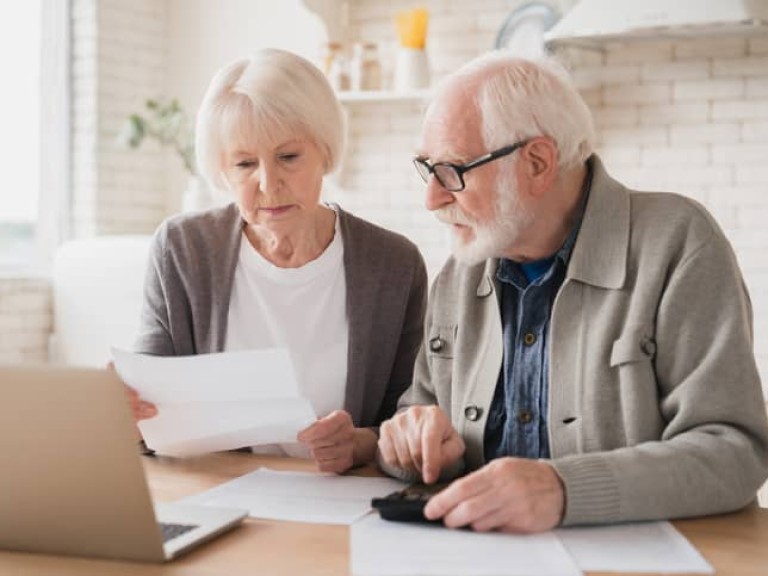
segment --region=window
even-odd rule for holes
[[[4,75],[3,104],[0,108],[0,156],[3,160],[3,179],[0,188],[0,265],[35,267],[43,263],[63,231],[61,226],[68,182],[68,57],[68,0],[26,0],[5,8],[6,15],[0,19],[0,65]]]

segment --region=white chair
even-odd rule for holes
[[[51,359],[55,362],[75,365],[103,367],[111,357],[110,346],[130,349],[137,334],[142,300],[144,278],[148,260],[150,236],[127,236],[105,236],[67,242],[58,249],[55,255],[53,277],[54,331],[51,343]]]

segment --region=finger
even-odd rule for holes
[[[443,517],[443,521],[446,526],[452,528],[464,527],[470,525],[474,526],[475,523],[494,514],[502,509],[502,502],[492,490],[485,490],[471,497],[463,499],[459,504],[449,511]]]
[[[351,467],[353,462],[352,451],[351,447],[338,446],[336,447],[320,449],[311,451],[312,456],[321,471],[330,471],[337,472],[344,471]]]
[[[392,439],[391,422],[383,422],[379,430],[380,434],[378,443],[378,447],[382,460],[387,464],[391,466],[396,466],[398,463],[397,458]]]
[[[156,416],[158,412],[157,408],[154,404],[144,401],[140,401],[138,404],[137,414],[138,418],[136,419],[148,419]]]
[[[335,411],[327,416],[318,420],[308,427],[303,430],[297,435],[297,439],[301,442],[309,443],[323,438],[332,436],[342,431],[346,428],[353,428],[351,419],[347,413],[343,411]]]
[[[339,446],[331,446],[329,447],[313,448],[309,451],[314,460],[319,461],[327,461],[336,459],[340,457],[343,453],[343,449]]]
[[[478,518],[470,523],[472,529],[478,532],[485,532],[493,530],[499,530],[507,532],[521,532],[509,523],[510,512],[498,506],[494,509],[488,511],[488,513]]]
[[[351,458],[347,459],[348,458],[340,457],[342,458],[337,458],[319,461],[316,460],[316,465],[321,472],[342,473],[348,470],[352,465]]]
[[[421,436],[422,438],[421,423],[422,422],[410,420],[409,423],[409,427],[403,437],[403,443],[407,446],[407,450],[411,460],[413,468],[421,474],[423,458]]]
[[[423,475],[424,482],[430,484],[436,481],[440,475],[442,462],[442,455],[441,446],[445,432],[444,423],[438,418],[432,417],[426,422],[422,432],[421,442]]]
[[[429,519],[434,519],[443,518],[452,510],[458,506],[464,501],[474,497],[487,489],[488,485],[482,469],[455,481],[446,488],[431,498],[429,500],[424,510],[425,516]]]
[[[392,443],[396,454],[397,466],[405,470],[412,471],[416,470],[408,443],[407,434],[400,433],[392,437]]]

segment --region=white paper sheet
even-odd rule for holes
[[[606,526],[558,529],[556,534],[582,570],[604,572],[713,574],[714,570],[694,547],[669,522],[649,522]]]
[[[351,573],[356,576],[401,576],[417,574],[421,576],[459,576],[463,575],[484,576],[581,576],[581,572],[560,542],[552,532],[532,535],[513,535],[497,533],[477,533],[465,530],[451,530],[439,526],[383,521],[378,514],[374,513],[351,525]]]
[[[138,424],[147,445],[160,453],[178,456],[185,456],[262,444],[295,442],[297,432],[315,421],[316,416],[308,400],[301,398],[287,349],[266,349],[180,357],[161,357],[136,354],[113,348],[115,368],[123,381],[138,391],[141,397],[157,406],[159,414]]]
[[[184,503],[248,509],[250,516],[261,518],[304,522],[348,525],[371,510],[371,498],[385,496],[394,491],[403,489],[406,485],[394,479],[345,476],[330,474],[276,471],[266,468],[261,468],[253,472],[186,499]]]

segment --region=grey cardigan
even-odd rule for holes
[[[411,381],[415,357],[421,342],[427,290],[427,277],[424,262],[417,248],[404,237],[358,218],[338,208],[339,223],[344,245],[344,264],[347,287],[347,313],[349,325],[349,341],[345,406],[356,426],[376,426],[394,412],[398,397]],[[155,233],[145,283],[144,300],[139,334],[134,348],[138,352],[156,355],[177,356],[220,352],[224,348],[230,298],[242,235],[243,223],[235,204],[197,214],[175,216],[165,221]],[[317,346],[323,346],[323,334],[317,334]]]
[[[552,463],[564,483],[566,494],[565,524],[596,523],[682,517],[727,512],[749,503],[768,474],[768,425],[752,347],[751,306],[733,251],[716,223],[700,205],[679,195],[632,192],[608,176],[598,158],[593,157],[594,174],[590,197],[563,284],[554,301],[549,336],[551,342],[548,429]],[[465,456],[467,469],[482,467],[484,430],[504,354],[496,277],[497,260],[467,268],[450,259],[433,284],[425,328],[425,344],[417,359],[413,387],[402,397],[401,406],[437,403],[449,416],[468,447]],[[441,345],[425,345],[438,337]]]

